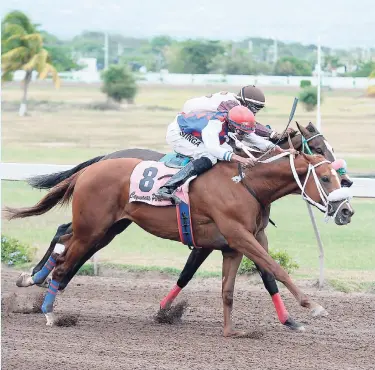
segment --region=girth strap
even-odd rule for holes
[[[266,208],[259,198],[258,197],[253,189],[251,188],[243,181],[244,179],[242,170],[241,165],[239,162],[238,165],[239,176],[241,180],[241,182],[248,191],[257,201],[260,205],[263,211],[264,210],[265,212]],[[272,221],[269,217],[269,222],[275,227],[277,227],[274,221]]]

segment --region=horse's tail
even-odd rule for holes
[[[80,164],[69,170],[64,171],[45,175],[41,175],[37,176],[27,179],[27,182],[31,187],[39,189],[50,189],[81,170],[101,160],[101,159],[105,157],[103,154],[103,156],[99,156],[86,161]]]
[[[18,218],[24,218],[32,216],[42,215],[50,210],[58,204],[62,205],[67,204],[70,200],[73,194],[74,188],[77,180],[79,176],[83,170],[73,175],[67,179],[63,181],[54,187],[35,205],[31,207],[17,208],[5,207],[3,211],[6,219],[10,220]]]

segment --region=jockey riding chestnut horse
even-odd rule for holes
[[[296,155],[292,147],[290,152],[286,151],[261,161],[252,167],[246,167],[239,163],[221,162],[191,182],[189,196],[191,228],[196,245],[202,248],[226,250],[229,246],[233,252],[224,256],[223,273],[224,336],[244,335],[242,331],[235,330],[231,318],[235,277],[243,255],[251,259],[262,269],[281,281],[295,297],[301,306],[311,309],[313,315],[323,315],[325,310],[307,296],[295,285],[289,276],[268,254],[262,244],[262,236],[268,220],[268,210],[272,202],[286,195],[299,192],[309,202],[324,212],[327,217],[333,217],[339,226],[349,223],[354,212],[349,203],[349,195],[341,186],[337,175],[330,163],[323,156]],[[165,206],[148,205],[143,201],[132,201],[130,196],[132,188],[147,184],[151,188],[156,180],[161,180],[156,173],[165,171],[165,164],[130,158],[98,162],[78,172],[57,185],[33,207],[18,209],[7,208],[8,219],[20,218],[43,214],[59,203],[63,204],[73,199],[72,207],[73,217],[72,232],[62,238],[65,249],[56,261],[50,284],[42,308],[49,326],[54,324],[53,304],[60,285],[83,257],[105,246],[120,232],[124,231],[133,221],[146,231],[159,237],[174,240],[182,240],[181,230],[174,206],[169,203]],[[226,119],[228,125],[230,118],[229,111]],[[137,175],[143,172],[143,178]]]
[[[208,96],[191,99],[184,104],[183,112],[189,112],[196,108],[214,110],[220,107],[221,110],[238,105],[247,106],[255,115],[264,105],[265,101],[264,94],[258,89],[253,86],[245,86],[237,95],[230,93],[222,92]],[[38,188],[46,188],[51,187],[79,170],[99,160],[124,157],[135,157],[145,159],[159,160],[163,154],[147,150],[130,149],[117,152],[105,156],[97,157],[80,165],[73,169],[59,174],[48,175],[31,179],[31,185]],[[160,304],[162,308],[168,307],[177,295],[187,284],[191,279],[196,271],[212,250],[204,249],[193,249],[176,285]],[[61,237],[70,231],[71,223],[60,226],[44,257],[33,270],[33,279],[27,279],[40,284],[44,280],[54,265],[54,259],[64,250],[64,246],[59,243]],[[332,161],[333,152],[326,140],[316,130],[312,124],[305,128],[297,124],[300,131],[303,135],[302,143],[299,135],[293,141],[296,147],[310,152],[321,153]],[[271,295],[281,322],[294,329],[298,328],[297,324],[289,317],[281,300],[275,280],[267,272],[262,271],[261,276],[268,291]],[[255,133],[261,136],[269,138],[273,141],[282,139],[281,135],[261,125],[260,123],[256,123]],[[87,258],[77,265],[75,271],[66,278],[64,284],[65,286]],[[342,178],[342,184],[351,186],[351,181],[347,178]],[[294,130],[288,129],[287,134],[296,135]],[[341,177],[346,175],[341,172]],[[244,141],[248,141],[246,135]]]

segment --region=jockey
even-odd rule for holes
[[[175,119],[168,127],[166,139],[175,152],[193,158],[193,160],[168,180],[164,186],[160,188],[156,195],[163,199],[173,199],[177,204],[180,200],[172,193],[189,178],[193,176],[197,176],[209,170],[218,160],[239,163],[249,166],[254,166],[254,158],[244,158],[233,153],[233,148],[226,142],[229,141],[228,133],[233,132],[240,140],[246,135],[249,142],[263,151],[274,148],[274,144],[267,140],[254,134],[256,124],[254,114],[248,109],[240,105],[237,105],[229,110],[212,112],[200,111],[179,114]],[[276,145],[275,150],[278,153],[285,152]]]
[[[226,92],[221,92],[205,96],[194,98],[187,101],[185,103],[182,110],[185,113],[201,110],[210,111],[227,111],[235,105],[242,105],[247,107],[255,116],[265,105],[265,97],[262,91],[258,88],[252,85],[241,87],[241,91],[237,94]],[[289,134],[292,138],[297,132],[292,128],[288,128],[284,135],[280,134],[275,131],[256,122],[255,134],[271,140],[273,142],[286,138]]]

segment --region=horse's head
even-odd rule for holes
[[[317,129],[311,122],[305,127],[301,126],[298,122],[296,122],[298,129],[302,136],[302,146],[301,151],[306,154],[318,154],[324,156],[328,161],[332,162],[336,162],[336,157],[333,149],[324,136]],[[341,182],[341,186],[346,187],[350,187],[353,183],[347,173],[342,171],[338,172]]]
[[[302,136],[302,151],[306,154],[318,154],[324,156],[328,161],[332,162],[336,160],[333,149],[323,135],[317,129],[311,122],[305,127],[296,122],[298,129]]]
[[[302,192],[306,200],[308,201],[326,213],[326,216],[333,217],[337,225],[345,225],[351,222],[351,218],[354,214],[354,211],[349,202],[351,197],[348,188],[342,188],[337,172],[327,160],[323,156],[317,155],[310,156],[310,155],[301,154],[307,162],[307,172],[304,184],[302,187]]]

